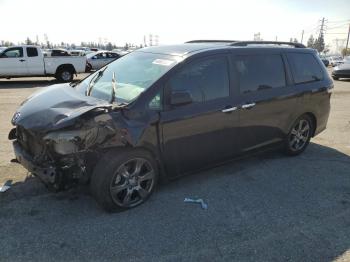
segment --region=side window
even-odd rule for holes
[[[34,57],[38,56],[38,53],[37,48],[33,47],[28,47],[26,48],[27,54],[27,56],[30,57]]]
[[[286,86],[286,79],[284,65],[281,55],[275,54],[269,55],[248,55],[236,56],[234,60],[234,64],[238,73],[240,90],[240,93],[247,93],[266,89],[282,87]]]
[[[6,58],[14,58],[23,57],[23,48],[21,47],[13,47],[15,48],[10,48],[6,50],[6,51],[1,54],[1,57]]]
[[[300,83],[304,83],[322,80],[323,78],[323,72],[321,67],[314,56],[312,54],[302,53],[288,53],[287,56],[288,60],[290,63],[292,67],[293,77],[294,77],[294,81],[296,84]]]
[[[185,66],[171,78],[168,84],[173,92],[180,91],[187,91],[191,94],[193,102],[201,102],[208,101],[229,96],[229,78],[228,74],[227,61],[225,57],[212,57],[210,58],[203,59]]]

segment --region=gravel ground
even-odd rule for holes
[[[350,261],[350,81],[335,81],[335,87],[331,102],[332,109],[327,130],[312,140],[308,149],[300,156],[291,158],[276,152],[267,153],[236,161],[220,167],[182,178],[160,187],[147,203],[129,211],[115,214],[107,214],[98,207],[85,188],[79,188],[66,192],[52,194],[35,178],[29,176],[21,166],[9,162],[13,156],[10,143],[7,139],[12,115],[22,100],[41,87],[55,83],[51,78],[37,78],[14,80],[0,80],[0,183],[10,179],[15,184],[6,193],[0,193],[0,261],[199,261]],[[208,210],[202,210],[199,205],[182,203],[185,197],[202,197],[208,204]]]

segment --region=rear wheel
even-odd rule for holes
[[[125,210],[141,204],[147,200],[153,192],[158,180],[158,171],[156,163],[150,154],[144,150],[138,150],[122,149],[120,150],[113,150],[107,153],[100,161],[95,168],[92,175],[90,183],[90,189],[97,202],[107,211],[112,212]]]
[[[61,69],[57,72],[55,77],[57,77],[55,78],[62,82],[71,82],[73,79],[73,75],[74,73],[71,69],[67,68],[63,68]]]
[[[305,150],[309,143],[313,133],[314,127],[314,125],[312,119],[307,115],[303,115],[296,120],[292,127],[286,139],[285,152],[289,155],[297,155],[301,153]]]

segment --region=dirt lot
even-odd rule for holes
[[[112,215],[104,213],[95,203],[84,188],[57,194],[49,193],[36,179],[31,177],[18,165],[10,162],[12,155],[11,143],[6,138],[11,127],[10,119],[21,101],[39,88],[55,83],[51,78],[0,80],[0,183],[10,179],[15,185],[5,193],[0,193],[0,260],[9,261],[126,261],[179,261],[183,260],[228,261],[350,261],[350,81],[336,81],[332,101],[332,109],[327,130],[314,139],[305,153],[298,157],[291,158],[275,152],[252,157],[177,180],[159,188],[147,203],[133,210]],[[203,210],[197,205],[183,203],[184,197],[197,197],[204,199],[208,204],[208,210]]]

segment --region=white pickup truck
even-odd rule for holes
[[[86,66],[86,56],[73,56],[51,57],[45,57],[42,51],[39,47],[26,45],[24,46],[13,46],[0,51],[0,78],[6,78],[40,76],[53,76],[63,82],[69,82],[73,80],[73,75],[79,73],[85,72]]]

